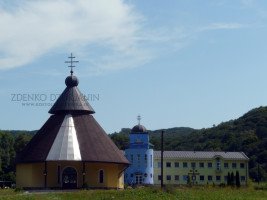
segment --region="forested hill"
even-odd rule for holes
[[[237,119],[222,123],[217,126],[211,128],[196,130],[189,128],[178,128],[166,129],[164,136],[164,150],[178,150],[219,151],[242,151],[246,153],[250,159],[249,164],[251,177],[256,178],[258,163],[259,165],[261,175],[266,181],[267,177],[267,107],[260,107],[252,110]],[[110,135],[114,142],[122,149],[128,148],[129,140],[129,135],[130,129],[123,129],[118,133],[114,133]],[[149,131],[150,141],[154,146],[155,151],[160,149],[160,134],[161,130],[157,130],[155,131]]]
[[[257,176],[257,167],[259,163],[260,176],[266,180],[267,180],[267,107],[260,107],[250,111],[241,117],[237,119],[222,123],[217,126],[210,128],[198,130],[184,127],[165,129],[164,138],[164,150],[180,150],[219,151],[242,151],[246,153],[250,159],[249,163],[250,175],[254,180]],[[14,171],[15,169],[14,160],[16,153],[20,151],[32,137],[35,131],[0,131],[0,179],[10,180],[14,179]],[[129,134],[132,129],[124,128],[118,133],[110,134],[111,139],[115,142],[120,149],[124,149],[128,147],[129,143]],[[154,131],[149,131],[150,141],[154,146],[155,151],[160,149],[160,136],[161,130],[156,130]],[[149,123],[145,126],[149,127]]]

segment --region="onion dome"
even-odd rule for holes
[[[139,125],[134,126],[131,131],[133,133],[143,133],[147,132],[146,128],[142,125],[138,124]]]
[[[65,79],[65,83],[67,87],[73,87],[78,86],[79,81],[77,77],[72,75],[70,76],[69,76]]]
[[[131,133],[134,134],[138,134],[139,133],[144,134],[142,133],[147,133],[147,129],[142,125],[140,124],[141,118],[141,116],[139,115],[137,116],[138,124],[139,125],[136,125],[131,129]]]

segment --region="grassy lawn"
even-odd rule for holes
[[[16,192],[10,189],[0,189],[0,199],[3,200],[11,199],[26,200],[82,200],[86,199],[103,200],[118,200],[140,200],[165,200],[169,199],[182,200],[234,200],[262,200],[267,199],[267,190],[256,190],[252,188],[242,188],[238,189],[232,188],[205,187],[187,188],[178,188],[168,187],[166,191],[162,191],[158,188],[154,187],[147,187],[143,188],[133,189],[128,189],[123,191],[109,190],[85,190],[69,192],[62,192],[40,193],[34,193]]]

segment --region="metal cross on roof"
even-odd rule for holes
[[[140,113],[137,117],[138,123],[139,126],[140,124],[141,118]]]
[[[76,67],[72,64],[74,63],[78,63],[80,61],[74,61],[73,59],[75,58],[71,52],[71,56],[67,57],[70,58],[70,61],[65,61],[65,63],[70,63],[70,66],[67,66],[71,68],[71,72],[70,70],[71,75],[73,75],[73,67]]]

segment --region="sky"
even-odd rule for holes
[[[65,78],[71,73],[66,62],[71,52],[79,62],[75,64],[74,73],[79,79],[79,88],[96,112],[94,116],[107,133],[119,132],[121,128],[131,128],[137,124],[137,114],[142,116],[141,122],[147,129],[152,130],[176,127],[208,128],[226,121],[238,118],[251,109],[267,105],[267,4],[265,0],[186,0],[86,0],[44,0],[0,0],[0,109],[1,113],[0,130],[39,130],[50,116],[48,112],[56,98],[65,88]]]

